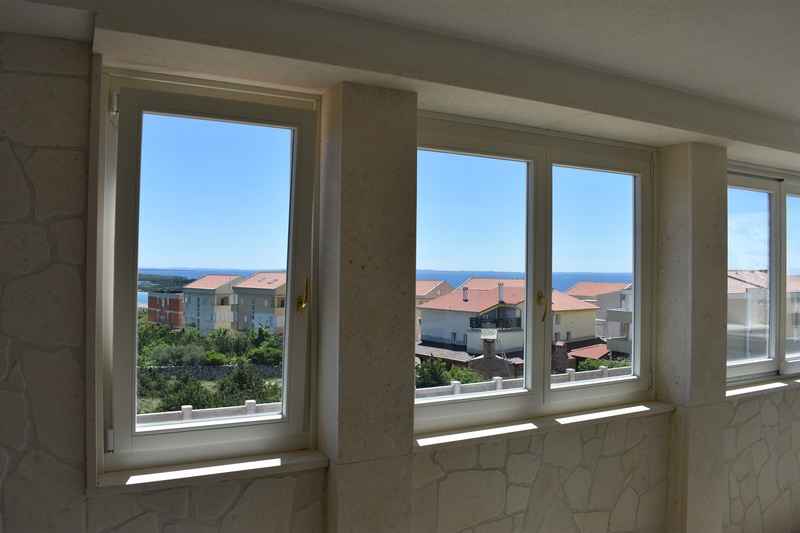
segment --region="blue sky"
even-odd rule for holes
[[[139,268],[187,267],[261,269],[286,269],[291,152],[291,131],[279,128],[150,114],[143,117],[142,157],[140,203]]]
[[[769,196],[767,192],[728,188],[728,270],[744,270],[767,269],[769,265]]]
[[[279,128],[152,114],[143,117],[139,268],[193,267],[197,268],[286,269],[291,151],[291,131]],[[525,252],[527,163],[523,162],[420,150],[418,160],[418,218],[417,269],[484,271],[524,272]],[[633,180],[631,176],[555,166],[553,180],[553,272],[631,272],[632,257],[632,212]]]
[[[523,162],[431,151],[420,151],[418,161],[417,268],[440,270],[486,270],[520,272],[525,270],[525,248],[527,164]],[[631,272],[633,252],[633,178],[629,175],[560,167],[555,167],[553,175],[553,272]]]

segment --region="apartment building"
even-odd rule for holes
[[[184,326],[198,329],[203,335],[207,335],[213,331],[219,329],[232,330],[235,324],[233,305],[233,286],[245,279],[237,275],[227,275],[209,274],[184,286]]]
[[[233,319],[237,331],[244,331],[248,329],[256,329],[260,326],[264,326],[274,333],[283,333],[285,322],[286,298],[286,272],[259,272],[233,286],[233,298],[234,314]]]
[[[148,292],[148,299],[147,310],[148,324],[167,326],[173,329],[181,329],[183,326],[183,309],[184,297],[183,293]]]

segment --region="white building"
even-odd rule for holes
[[[191,327],[199,329],[204,336],[218,329],[226,329],[231,330],[233,326],[232,293],[233,285],[243,280],[242,276],[230,275],[206,275],[184,287],[184,327]]]

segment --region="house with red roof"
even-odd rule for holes
[[[239,332],[264,326],[274,333],[283,333],[285,325],[286,291],[286,282],[287,278],[285,272],[259,272],[233,286],[234,312],[235,327]]]
[[[633,319],[634,288],[632,283],[618,282],[588,282],[582,281],[567,290],[566,294],[594,304],[598,307],[595,318],[595,336],[606,339],[611,350],[619,356],[630,354],[632,349],[631,336],[631,326]]]
[[[233,319],[232,298],[234,285],[244,280],[240,275],[228,275],[210,274],[184,286],[184,326],[199,329],[204,336],[218,329],[232,329],[234,324]]]
[[[453,292],[453,288],[450,284],[443,280],[416,280],[416,285],[415,296],[417,309],[415,315],[415,340],[419,340],[421,332],[420,327],[421,313],[418,306],[446,294]]]

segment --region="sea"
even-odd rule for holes
[[[564,292],[579,282],[583,281],[602,282],[618,282],[629,283],[633,281],[632,273],[610,272],[552,272],[552,289]],[[471,277],[490,277],[524,279],[524,273],[520,272],[486,271],[453,271],[431,270],[417,270],[416,277],[421,280],[445,280],[455,289]],[[210,269],[188,268],[170,268],[166,269],[144,268],[139,270],[139,273],[170,276],[182,276],[196,279],[208,274],[224,274],[239,275],[246,278],[256,273],[259,269]],[[137,296],[138,303],[147,304],[147,292],[139,292]]]

